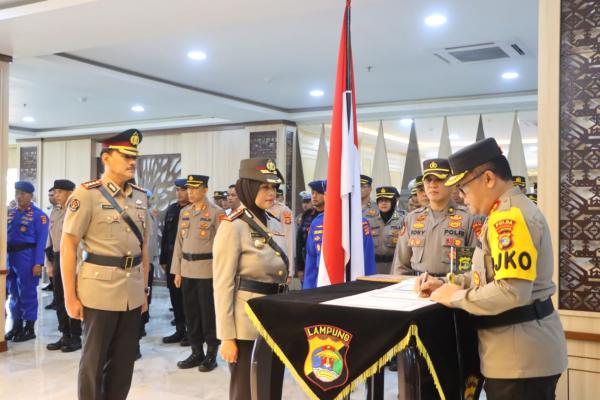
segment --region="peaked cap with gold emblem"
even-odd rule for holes
[[[274,160],[265,158],[252,158],[250,159],[245,159],[240,161],[239,177],[256,181],[275,184],[281,184],[284,182],[283,177],[279,170],[278,170]]]

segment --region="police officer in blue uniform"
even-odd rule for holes
[[[303,287],[305,289],[317,287],[317,281],[319,264],[322,242],[323,233],[324,213],[320,212],[312,221],[306,243],[306,257]],[[369,223],[367,219],[363,217],[362,219],[364,260],[365,268],[365,275],[371,275],[376,273],[376,267],[374,251],[374,244]],[[323,194],[326,190],[326,181],[318,181]]]
[[[182,209],[189,204],[185,177],[174,181],[177,201],[171,204],[167,209],[165,217],[161,241],[160,262],[166,275],[167,285],[169,292],[171,304],[173,309],[176,332],[171,335],[162,338],[163,343],[174,343],[181,342],[182,346],[189,344],[186,334],[185,323],[185,316],[183,306],[183,301],[181,288],[176,287],[174,281],[174,275],[170,273],[181,208]]]
[[[298,277],[302,280],[304,279],[304,275],[306,256],[306,249],[307,239],[312,221],[320,214],[324,211],[324,206],[325,180],[315,180],[308,184],[311,189],[311,200],[312,206],[301,214],[296,236],[296,269]]]
[[[6,334],[5,339],[21,342],[35,338],[34,324],[37,319],[37,311],[38,307],[37,290],[44,262],[46,244],[48,233],[48,216],[32,203],[34,187],[30,182],[20,181],[15,183],[15,194],[17,206],[9,210],[7,228],[8,228],[7,239],[8,264],[7,289],[10,299],[9,307],[13,321],[13,328]]]

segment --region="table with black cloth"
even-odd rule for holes
[[[418,351],[428,368],[422,368],[431,375],[439,399],[474,399],[478,397],[482,381],[479,369],[478,344],[477,336],[466,313],[436,304],[408,312],[361,308],[322,304],[327,301],[382,288],[391,284],[382,282],[356,281],[325,287],[251,299],[246,306],[246,311],[262,337],[262,344],[266,343],[279,357],[309,398],[323,400],[342,399],[369,377],[378,376],[381,383],[383,379],[383,368],[392,357],[410,346]],[[252,385],[263,385],[270,375],[262,371],[262,377]],[[261,400],[266,396],[256,396],[256,388],[253,388],[254,395]],[[374,396],[381,398],[382,392]],[[377,390],[382,391],[382,383]]]

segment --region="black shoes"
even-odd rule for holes
[[[195,351],[193,351],[191,355],[186,359],[177,363],[178,368],[183,369],[188,369],[196,367],[198,367],[201,363],[204,360],[205,356],[203,352]]]
[[[20,333],[16,334],[13,338],[13,342],[23,342],[36,338],[34,327],[35,323],[35,321],[25,321],[25,327]]]
[[[201,372],[209,372],[217,368],[217,363],[216,358],[217,354],[216,350],[214,351],[209,351],[208,350],[207,355],[197,369]]]
[[[65,353],[72,352],[73,352],[82,348],[82,345],[81,338],[78,336],[74,337],[71,337],[65,342],[61,348],[61,351]]]
[[[185,331],[183,330],[176,330],[176,332],[171,335],[162,338],[162,342],[166,344],[169,344],[181,342],[186,336]]]
[[[66,335],[63,335],[58,341],[51,343],[47,344],[46,349],[52,351],[61,350],[62,347],[66,344],[69,339]]]
[[[184,334],[184,337],[181,339],[180,346],[185,347],[191,346],[190,345],[189,341],[187,335],[188,334]]]
[[[22,332],[23,328],[23,321],[21,320],[14,320],[12,329],[5,334],[5,340],[12,340]]]

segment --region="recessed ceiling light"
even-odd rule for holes
[[[502,78],[505,79],[509,80],[511,79],[515,79],[519,77],[519,75],[518,73],[513,71],[509,71],[502,74]]]
[[[315,89],[310,91],[310,95],[314,97],[320,97],[324,95],[324,91],[319,89]]]
[[[145,110],[145,108],[141,105],[135,105],[131,107],[131,110],[135,112],[144,112]]]
[[[446,23],[448,21],[447,20],[446,16],[439,14],[433,14],[428,16],[427,16],[424,21],[426,25],[430,26],[431,27],[437,27],[442,25]]]
[[[187,54],[188,58],[189,58],[193,60],[205,60],[207,57],[206,53],[205,53],[201,51],[189,51]]]
[[[35,118],[34,118],[30,116],[26,116],[22,118],[22,121],[25,122],[30,123],[35,122]]]
[[[404,118],[400,120],[400,123],[405,126],[409,126],[412,125],[413,121],[413,119],[409,118]]]

